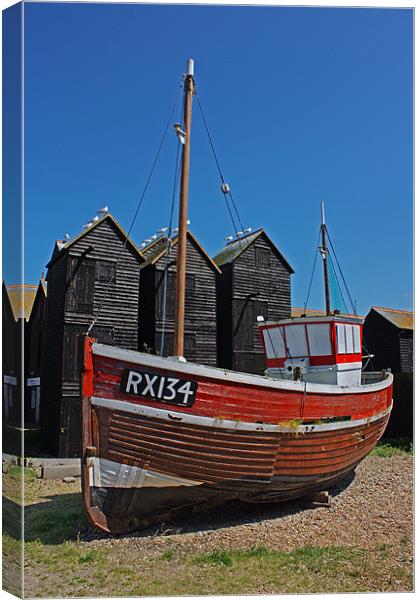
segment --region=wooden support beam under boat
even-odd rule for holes
[[[330,508],[332,504],[332,497],[329,491],[319,491],[318,492],[314,492],[304,497],[304,500],[312,503],[321,505],[325,507]]]

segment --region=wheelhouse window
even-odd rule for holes
[[[305,325],[290,325],[285,328],[286,338],[287,354],[291,357],[304,357],[309,355],[309,354],[306,336]]]
[[[361,348],[360,327],[357,325],[338,323],[336,326],[337,352],[339,354],[358,354],[361,352]]]
[[[316,323],[307,325],[307,330],[311,356],[328,356],[332,355],[332,350],[330,328],[329,323]]]
[[[266,350],[266,354],[268,359],[285,358],[286,354],[284,338],[284,328],[279,327],[277,328],[268,328],[263,330],[264,341]]]

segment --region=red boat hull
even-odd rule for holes
[[[173,361],[99,345],[87,338],[85,345],[85,368],[83,380],[83,487],[85,504],[90,520],[103,530],[119,533],[130,531],[170,517],[181,510],[205,507],[231,499],[259,502],[281,501],[305,496],[314,491],[331,487],[357,465],[372,449],[385,430],[392,404],[392,378],[346,391],[335,386],[307,385],[300,382],[282,382]],[[153,371],[153,377],[177,377],[192,380],[196,383],[195,401],[191,406],[171,405],[152,397],[157,391],[159,379],[155,379],[155,390],[149,385],[150,396],[126,393],[123,383],[125,372],[139,367]]]

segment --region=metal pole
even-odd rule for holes
[[[326,242],[326,230],[325,217],[324,204],[325,203],[321,202],[321,229],[322,241],[321,254],[323,259],[324,279],[325,298],[326,314],[328,317],[330,314],[330,291],[329,287],[328,266],[328,250]]]
[[[192,109],[192,99],[194,91],[194,80],[193,76],[194,68],[194,62],[190,58],[187,63],[187,72],[184,84],[184,122],[185,142],[183,146],[180,191],[179,223],[178,230],[177,272],[176,287],[176,304],[175,325],[174,356],[183,356],[184,352],[185,299],[186,263],[187,239],[188,197],[190,153],[190,140]]]

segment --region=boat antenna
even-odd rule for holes
[[[324,279],[325,300],[326,314],[328,317],[330,314],[330,291],[329,287],[328,266],[328,251],[326,239],[326,232],[325,213],[324,204],[325,203],[321,202],[321,242],[322,244],[320,250],[323,261]]]
[[[184,128],[185,138],[182,149],[179,216],[178,239],[176,291],[175,339],[174,340],[174,356],[184,357],[185,298],[186,264],[187,238],[188,198],[190,151],[190,141],[192,110],[192,100],[194,92],[194,61],[190,58],[187,62],[187,71],[185,75],[184,86]]]

